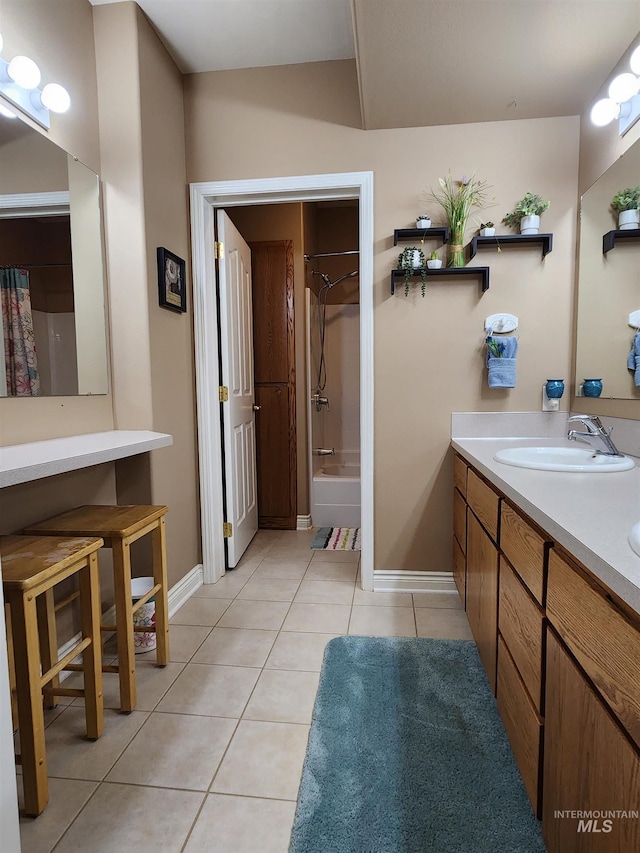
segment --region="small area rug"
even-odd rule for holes
[[[326,647],[292,831],[290,853],[545,853],[540,828],[531,808],[475,645],[468,641],[346,636],[331,640]]]
[[[360,539],[360,528],[336,527],[321,527],[318,531],[310,547],[315,550],[350,550],[357,551],[361,550]]]

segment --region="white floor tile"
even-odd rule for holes
[[[260,799],[255,797],[242,797],[210,793],[197,820],[185,849],[185,853],[259,853],[287,853],[295,810],[295,803],[289,801]]]

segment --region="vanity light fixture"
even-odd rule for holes
[[[69,94],[60,84],[52,83],[46,84],[42,90],[38,89],[41,79],[40,70],[35,62],[26,56],[16,56],[9,63],[0,56],[0,94],[43,127],[48,129],[50,125],[49,112],[65,113],[69,108],[71,103]],[[0,115],[14,119],[16,115],[0,103]],[[3,47],[3,40],[0,34],[0,54]]]
[[[632,53],[630,59],[631,72],[625,72],[618,75],[610,82],[608,89],[608,97],[599,100],[593,105],[590,115],[593,124],[600,127],[605,126],[615,119],[619,119],[619,136],[624,135],[640,117],[640,45]]]

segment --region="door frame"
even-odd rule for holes
[[[205,583],[215,583],[225,572],[223,525],[222,459],[218,391],[220,380],[218,357],[219,336],[216,291],[218,285],[215,266],[213,228],[215,209],[259,204],[354,199],[359,200],[360,300],[360,421],[362,529],[361,577],[363,590],[373,590],[374,565],[374,386],[373,294],[373,171],[226,181],[190,183],[195,360],[203,570]]]

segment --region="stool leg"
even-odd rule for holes
[[[41,661],[43,673],[49,671],[57,662],[57,634],[54,597],[53,589],[49,589],[37,597],[36,602],[38,617],[38,625]],[[44,704],[46,708],[51,709],[55,708],[58,702],[55,696],[49,695],[44,697]],[[57,688],[61,685],[59,676],[55,676],[50,683],[51,688]]]
[[[7,651],[8,659],[9,681],[11,700],[12,726],[14,732],[19,728],[18,719],[15,666],[14,657],[13,634],[11,626],[11,617],[9,604],[5,602],[5,621],[7,640]]]
[[[30,816],[38,816],[48,803],[48,791],[42,695],[40,684],[40,666],[36,603],[33,592],[11,594],[9,599],[14,645],[17,696],[24,792],[25,813]]]
[[[81,598],[81,618],[83,638],[90,637],[92,642],[83,652],[84,686],[84,695],[87,737],[92,740],[99,738],[104,728],[101,646],[101,633],[100,594],[97,556],[95,552],[90,554],[86,566],[79,572],[79,582]]]
[[[114,536],[112,543],[114,578],[114,590],[116,613],[116,627],[121,710],[127,713],[131,712],[135,707],[137,699],[136,693],[133,620],[131,592],[131,578],[130,545],[126,540],[117,540]]]
[[[161,592],[156,596],[155,605],[156,643],[156,661],[158,665],[165,666],[169,661],[169,621],[167,588],[168,590],[166,551],[166,541],[165,520],[162,516],[158,521],[158,525],[152,532],[153,572],[154,584],[161,584]]]

